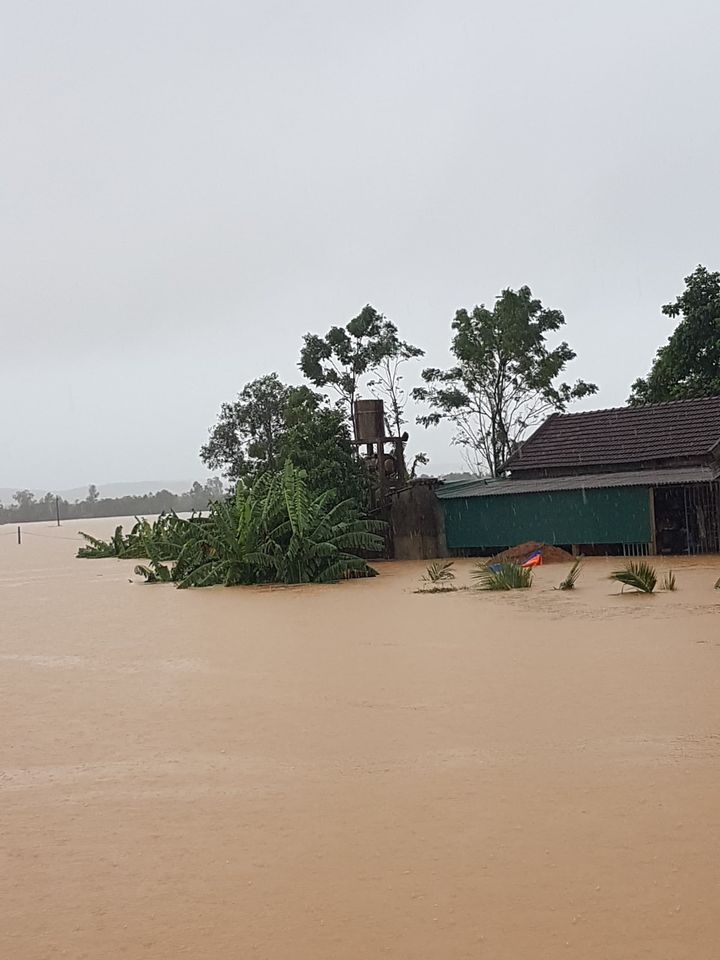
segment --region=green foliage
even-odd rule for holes
[[[493,564],[494,570],[485,562],[479,562],[471,574],[472,578],[477,582],[479,589],[491,591],[506,591],[531,587],[533,578],[532,569],[522,567],[518,564],[510,562],[497,564]]]
[[[564,591],[574,589],[576,583],[580,575],[582,563],[580,559],[576,559],[567,575],[555,589]]]
[[[501,472],[504,464],[528,431],[537,425],[552,411],[563,411],[571,401],[595,393],[596,385],[578,381],[573,385],[555,382],[567,365],[576,356],[565,341],[550,350],[545,340],[565,324],[564,316],[559,310],[544,309],[540,300],[532,298],[531,290],[526,286],[516,291],[504,289],[491,310],[480,304],[470,312],[459,309],[452,324],[454,335],[451,348],[457,363],[447,371],[429,367],[421,373],[426,386],[414,389],[412,397],[429,405],[431,411],[417,419],[425,428],[448,420],[455,429],[453,443],[460,447],[470,467],[476,472],[488,471],[494,476]]]
[[[222,470],[227,478],[233,481],[243,478],[252,478],[266,471],[273,471],[281,466],[279,449],[280,437],[285,429],[285,412],[292,388],[282,383],[275,372],[249,382],[243,387],[235,401],[222,404],[217,423],[211,430],[208,442],[201,448],[200,457],[210,468]]]
[[[107,542],[92,536],[79,530],[79,535],[85,539],[86,543],[78,549],[77,558],[88,558],[92,559],[99,558],[120,557],[124,555],[125,543],[122,532],[122,526],[117,526],[114,533]]]
[[[180,588],[240,584],[330,582],[353,576],[372,576],[375,572],[359,554],[381,551],[383,523],[361,518],[351,499],[333,504],[332,490],[317,496],[310,490],[303,473],[287,460],[282,473],[262,476],[251,486],[238,482],[234,498],[212,502],[208,516],[194,516],[186,520],[173,515],[161,517],[153,523],[140,519],[127,537],[119,527],[107,543],[85,535],[89,545],[80,549],[78,556],[143,557],[149,561],[134,568],[149,582],[175,582]]]
[[[184,539],[184,534],[190,521],[183,520],[173,513],[161,515],[151,523],[145,519],[137,519],[129,534],[124,534],[122,525],[117,526],[111,537],[106,541],[99,539],[80,531],[80,535],[86,540],[86,545],[79,547],[77,558],[103,558],[112,557],[124,559],[135,559],[146,558],[156,562],[175,558],[177,551],[176,544]]]
[[[282,474],[260,478],[250,489],[239,483],[235,499],[213,504],[207,520],[199,529],[194,543],[178,557],[176,580],[181,587],[219,584],[331,582],[353,576],[371,576],[375,573],[357,553],[382,550],[381,523],[360,518],[352,501],[346,500],[331,506],[332,493],[312,494],[302,473],[287,460]]]
[[[133,550],[137,543],[137,538],[133,535],[137,525],[131,534],[126,536],[123,533],[123,526],[119,524],[107,542],[80,531],[79,534],[85,539],[86,544],[78,549],[77,558],[107,558],[111,557],[122,558],[138,556]]]
[[[134,574],[144,576],[147,583],[164,583],[172,581],[172,571],[167,565],[154,561],[147,565],[139,564],[134,567]]]
[[[335,491],[335,499],[353,499],[360,507],[368,502],[368,473],[355,455],[346,417],[340,409],[324,404],[318,394],[303,386],[291,389],[285,412],[285,430],[279,441],[280,462],[284,465],[288,461],[304,472],[309,486],[314,492]]]
[[[630,562],[626,568],[612,573],[609,578],[623,584],[623,589],[627,586],[637,591],[647,593],[653,592],[657,583],[657,577],[655,569],[645,561],[637,561],[635,562]]]
[[[455,580],[455,574],[452,569],[454,561],[445,561],[437,560],[429,564],[424,575],[420,578],[422,583],[429,584],[438,589],[455,589],[450,583]]]
[[[635,405],[720,395],[720,272],[710,272],[700,264],[685,280],[686,289],[675,301],[662,307],[665,316],[682,318],[667,343],[658,350],[648,377],[635,380],[628,403]]]
[[[376,372],[373,389],[388,401],[390,416],[394,426],[400,428],[405,399],[400,384],[399,365],[405,361],[423,355],[423,350],[399,340],[397,327],[368,303],[360,313],[343,327],[333,326],[324,337],[309,333],[305,335],[299,366],[305,377],[316,386],[333,388],[351,415],[361,378],[367,373]]]
[[[273,372],[247,384],[234,402],[223,404],[216,425],[212,428],[208,442],[201,448],[201,458],[211,468],[220,470],[234,483],[241,479],[249,484],[263,474],[279,471],[288,460],[306,472],[308,483],[314,491],[334,490],[338,499],[353,497],[360,505],[366,501],[367,477],[354,452],[346,418],[341,410],[327,405],[323,397],[306,387],[285,386]]]

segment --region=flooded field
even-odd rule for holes
[[[103,520],[61,526],[27,525],[19,547],[12,528],[0,527],[0,787],[2,843],[0,957],[16,960],[178,960],[375,960],[545,960],[566,957],[582,960],[716,960],[720,942],[720,593],[712,588],[720,573],[718,558],[674,561],[679,590],[650,596],[621,595],[607,577],[618,560],[589,560],[575,592],[552,591],[567,567],[545,566],[537,572],[534,589],[506,595],[416,595],[422,564],[385,563],[377,579],[326,587],[182,590],[133,582],[133,561],[75,560],[77,526],[104,535],[115,523]],[[469,583],[470,560],[457,563],[460,583]]]

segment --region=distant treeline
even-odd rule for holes
[[[55,520],[58,512],[61,520],[123,516],[149,516],[172,511],[180,513],[207,509],[210,502],[223,497],[223,485],[217,478],[213,478],[204,485],[195,482],[190,490],[177,494],[164,490],[141,495],[112,498],[101,498],[100,493],[94,485],[90,486],[85,500],[72,502],[59,498],[49,492],[38,500],[30,490],[21,490],[14,493],[12,505],[0,505],[0,524]]]

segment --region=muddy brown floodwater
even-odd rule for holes
[[[182,591],[132,582],[132,562],[74,560],[76,527],[106,533],[111,521],[26,526],[22,547],[9,527],[0,527],[0,789],[3,868],[0,877],[0,957],[10,960],[178,960],[367,960],[477,960],[634,960],[716,960],[720,952],[720,594],[712,588],[720,572],[718,558],[674,561],[679,590],[650,596],[619,596],[607,577],[618,561],[589,560],[575,592],[553,592],[566,567],[541,567],[532,590],[505,595],[415,595],[421,564],[384,563],[376,580],[321,587]],[[467,583],[471,561],[460,561],[459,580]]]

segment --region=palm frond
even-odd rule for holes
[[[443,583],[447,583],[455,579],[455,574],[452,569],[454,565],[454,561],[448,561],[436,560],[429,564],[424,575],[421,578],[421,582],[437,585]]]
[[[612,573],[609,578],[623,584],[623,590],[625,586],[629,587],[639,592],[649,593],[653,592],[657,583],[657,576],[655,570],[650,564],[645,561],[637,561],[635,562],[630,562],[626,568]]]
[[[573,564],[567,575],[555,589],[564,591],[573,590],[581,572],[582,562],[579,558]]]

